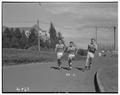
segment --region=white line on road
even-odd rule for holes
[[[71,76],[75,77],[77,75],[75,73],[71,74],[70,73],[66,73],[66,76]]]
[[[70,76],[70,73],[66,73],[66,76]]]

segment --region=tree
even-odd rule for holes
[[[8,48],[9,46],[9,39],[4,33],[3,31],[2,36],[2,47],[4,48]]]
[[[13,31],[12,33],[8,27],[7,27],[2,34],[2,44],[4,48],[10,48],[12,43],[11,42],[13,35]]]
[[[17,47],[20,48],[21,48],[21,42],[22,34],[19,28],[15,28],[17,29],[14,31],[14,34],[17,40],[19,46]]]
[[[22,34],[19,28],[16,28],[15,33],[16,38],[19,40],[21,39],[22,35]]]
[[[13,33],[14,32],[14,28],[12,28],[9,30]]]
[[[37,45],[37,42],[38,38],[36,34],[35,33],[36,30],[34,28],[30,30],[30,34],[28,40],[29,47],[30,46]]]
[[[57,44],[57,39],[55,27],[53,26],[52,22],[51,22],[49,31],[51,44],[53,49],[54,47],[55,49],[56,42]]]
[[[12,37],[11,44],[11,48],[19,48],[19,44],[15,35]]]
[[[28,39],[26,35],[24,29],[22,32],[22,36],[20,40],[22,50],[23,49],[28,47]]]
[[[65,44],[63,36],[62,36],[61,32],[58,32],[57,38],[58,42],[60,39],[64,45]]]

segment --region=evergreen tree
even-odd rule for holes
[[[65,44],[64,41],[64,39],[61,33],[62,32],[58,32],[58,36],[57,37],[58,41],[61,40],[63,44]]]
[[[11,42],[13,35],[13,34],[8,27],[4,30],[4,31],[2,35],[2,47],[6,48],[10,48],[11,46]]]
[[[22,50],[23,49],[24,49],[28,47],[28,39],[26,35],[25,36],[25,31],[23,29],[22,34],[22,36],[20,40]]]
[[[14,30],[14,34],[17,40],[19,47],[17,48],[21,48],[21,42],[22,34],[19,28],[16,28],[15,32]]]
[[[12,37],[11,44],[11,48],[19,48],[19,44],[15,35]]]
[[[36,30],[34,28],[30,30],[30,34],[28,40],[29,47],[30,46],[37,45],[37,42],[38,38],[36,34],[35,33]]]
[[[56,42],[57,44],[57,39],[55,27],[53,26],[52,22],[51,22],[49,31],[51,44],[53,49],[54,47],[55,49]]]

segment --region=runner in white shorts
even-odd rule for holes
[[[58,44],[56,44],[55,52],[57,53],[58,66],[60,70],[61,67],[61,61],[64,51],[65,47],[64,43],[63,45],[61,40],[60,39]]]
[[[91,42],[88,46],[88,50],[86,62],[85,67],[86,69],[90,69],[92,62],[92,61],[94,57],[95,52],[97,49],[97,45],[95,43],[95,39],[91,39]]]
[[[69,68],[72,68],[72,61],[76,54],[77,54],[77,49],[75,45],[74,47],[74,43],[71,41],[69,44],[68,48],[67,46],[68,58],[68,62]]]

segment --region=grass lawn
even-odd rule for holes
[[[106,56],[98,57],[95,58],[95,64],[97,65],[94,65],[96,70],[97,70],[98,76],[100,83],[102,86],[105,92],[118,92],[118,54],[116,53],[112,53],[108,54],[108,52]]]
[[[99,70],[99,77],[101,82],[103,86],[105,91],[108,92],[118,92],[118,66],[116,65],[112,65],[114,66],[110,66],[106,68],[102,68],[100,72]]]
[[[54,52],[42,51],[38,52],[38,51],[27,50],[17,49],[6,49],[8,48],[2,50],[2,61],[3,65],[9,65],[20,64],[34,62],[38,62],[47,61],[45,62],[49,61],[53,61],[56,57],[55,53]]]
[[[35,50],[20,49],[13,49],[3,48],[2,51],[2,62],[3,66],[5,65],[9,66],[7,65],[12,65],[25,64],[35,62],[44,62],[55,61],[56,59],[56,53],[53,51],[41,51],[39,52]],[[75,59],[76,60],[85,60],[86,57],[77,55]],[[64,57],[65,60],[67,60],[67,54],[65,54]]]

